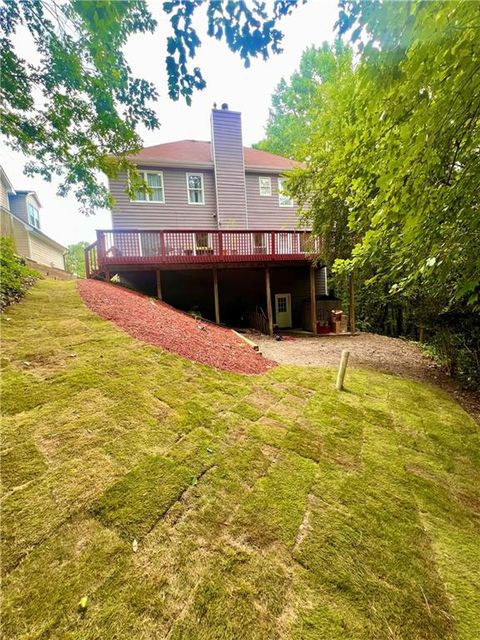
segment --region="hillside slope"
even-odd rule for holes
[[[161,347],[169,351],[203,364],[207,364],[224,370],[251,374],[264,373],[275,364],[251,348],[238,334],[232,330],[192,316],[176,309],[167,303],[154,299],[120,286],[95,280],[78,280],[78,285],[81,296],[89,308],[102,317],[112,321],[130,335],[150,344]]]
[[[279,366],[260,376],[244,376],[200,365],[135,340],[85,308],[74,283],[42,281],[3,318],[2,556],[3,574],[2,638],[217,640],[338,639],[473,640],[480,637],[479,434],[475,423],[441,391],[396,377],[358,370],[349,372],[347,392],[333,391],[334,370]],[[86,611],[78,611],[79,599],[87,597]]]

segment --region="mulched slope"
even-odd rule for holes
[[[103,318],[111,321],[133,337],[200,363],[221,369],[240,373],[255,374],[263,373],[276,365],[256,352],[232,331],[201,320],[197,320],[165,303],[115,285],[93,280],[78,280],[78,287],[82,297],[88,307]]]

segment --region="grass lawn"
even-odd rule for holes
[[[359,370],[348,370],[346,393],[334,392],[334,370],[280,366],[261,376],[245,376],[217,371],[140,343],[86,310],[72,282],[41,281],[3,320],[2,545],[3,579],[2,638],[225,640],[468,639],[480,639],[479,429],[466,413],[441,391],[400,378]],[[87,596],[86,611],[79,611],[78,602]]]

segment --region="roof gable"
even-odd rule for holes
[[[38,208],[42,207],[41,203],[35,191],[29,190],[20,190],[16,189],[14,197],[25,198],[29,197],[33,199],[34,199],[37,204]]]

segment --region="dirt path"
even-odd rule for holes
[[[265,336],[256,335],[251,337],[258,345],[264,356],[279,363],[312,366],[337,366],[339,361],[341,352],[344,348],[350,350],[350,365],[362,368],[370,368],[381,371],[435,384],[450,392],[461,405],[480,422],[480,393],[464,391],[414,344],[405,340],[375,334],[363,333],[353,337],[310,337],[306,336],[290,337],[281,341]]]

